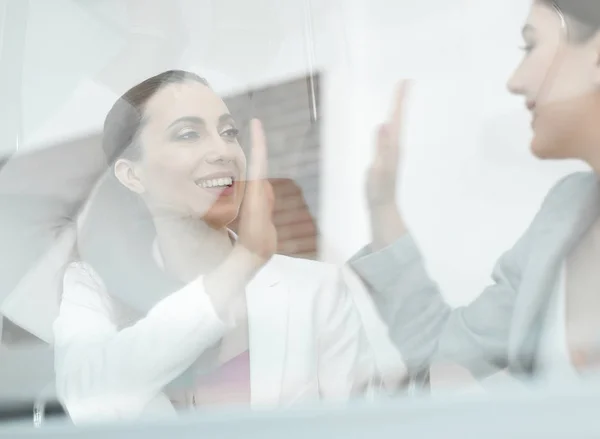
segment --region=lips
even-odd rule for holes
[[[237,179],[237,173],[231,170],[222,170],[224,171],[215,172],[206,174],[195,180],[196,185],[202,188],[208,189],[213,188],[221,188],[228,187],[233,185]]]
[[[529,101],[529,99],[526,103],[526,107],[529,112],[530,112],[532,117],[531,122],[531,128],[534,125],[537,117],[536,111],[536,103],[533,101]]]
[[[216,197],[220,198],[223,197],[227,197],[234,194],[237,177],[235,173],[231,171],[223,171],[221,172],[207,174],[196,180],[195,179],[195,184],[204,191],[211,193]]]
[[[536,107],[536,103],[533,101],[530,100],[526,101],[526,107],[528,110],[528,111],[532,112],[534,111]]]
[[[235,181],[233,177],[222,177],[218,178],[214,178],[202,179],[196,181],[196,184],[200,187],[205,189],[210,188],[220,188],[231,187]]]

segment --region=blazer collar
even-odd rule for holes
[[[281,266],[276,255],[272,260],[264,266],[246,288],[249,332],[251,390],[252,406],[274,407],[278,405],[282,389],[283,383],[288,334],[289,288],[282,280]]]
[[[572,177],[582,179],[578,182],[573,182],[571,188],[565,188],[544,207],[546,214],[540,217],[541,224],[532,238],[530,257],[523,268],[528,274],[522,280],[518,293],[513,319],[513,340],[510,344],[514,347],[512,362],[521,372],[532,373],[535,367],[534,361],[536,357],[549,295],[555,291],[561,267],[567,257],[600,215],[600,182],[595,174]]]

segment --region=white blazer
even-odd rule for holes
[[[201,277],[161,301],[145,316],[134,315],[130,310],[110,297],[98,275],[89,265],[79,262],[70,265],[65,273],[63,294],[58,317],[54,325],[55,358],[57,392],[75,422],[104,419],[130,418],[149,413],[175,413],[163,391],[167,385],[193,365],[200,355],[227,333],[228,326],[218,318],[204,289]],[[354,390],[376,376],[376,367],[371,348],[365,337],[362,323],[344,279],[347,273],[335,266],[317,262],[275,255],[246,288],[249,329],[249,341],[252,407],[280,407],[313,400],[346,400]]]

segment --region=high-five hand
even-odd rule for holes
[[[267,179],[267,149],[265,137],[260,121],[254,119],[251,123],[252,152],[251,154],[245,195],[240,214],[238,230],[238,239],[232,251],[226,260],[212,272],[205,276],[204,282],[206,290],[218,315],[226,322],[235,322],[239,317],[239,303],[244,301],[244,289],[247,284],[273,255],[277,247],[277,233],[272,217],[274,201],[273,189]]]
[[[259,258],[264,263],[270,259],[277,249],[277,232],[272,218],[274,201],[273,190],[267,178],[268,165],[266,140],[262,126],[259,120],[255,119],[251,121],[251,129],[252,151],[245,197],[241,209],[239,225],[239,243]]]
[[[390,244],[401,236],[406,233],[406,228],[399,212],[397,201],[396,190],[398,182],[401,157],[401,129],[404,101],[410,85],[406,80],[399,85],[393,100],[393,107],[390,119],[380,126],[377,136],[375,156],[367,174],[366,192],[371,222],[373,241],[373,246],[377,249]]]

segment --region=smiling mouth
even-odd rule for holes
[[[222,177],[218,178],[214,178],[200,179],[195,182],[198,187],[205,189],[209,189],[213,188],[220,189],[232,187],[235,181],[233,177]]]

